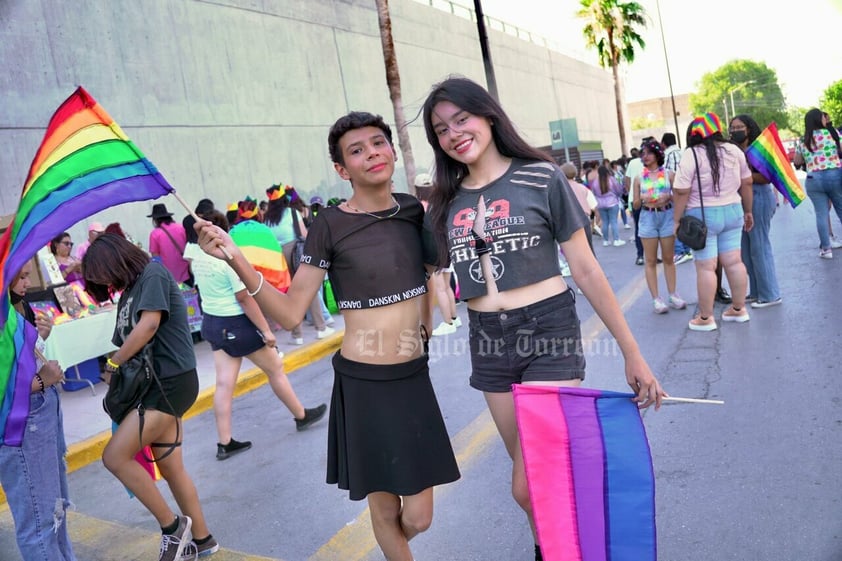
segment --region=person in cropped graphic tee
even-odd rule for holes
[[[433,509],[433,486],[458,480],[459,472],[429,376],[424,332],[432,320],[425,300],[427,272],[424,265],[435,260],[422,244],[423,207],[414,196],[390,192],[396,157],[390,129],[379,116],[354,111],[335,122],[328,136],[329,151],[339,177],[350,182],[354,192],[349,200],[321,210],[309,230],[303,255],[287,295],[268,287],[223,231],[205,222],[198,224],[201,249],[224,260],[221,246],[234,257],[229,262],[265,313],[289,329],[299,323],[328,272],[338,305],[345,319],[345,334],[340,351],[333,358],[335,376],[329,418],[327,481],[349,491],[352,501],[367,498],[375,537],[388,561],[412,561],[408,541],[431,525]]]
[[[579,386],[586,371],[574,294],[561,276],[557,256],[560,243],[575,281],[617,341],[625,357],[626,379],[641,407],[659,406],[664,393],[641,353],[604,274],[589,247],[587,231],[589,223],[563,173],[546,155],[530,146],[520,136],[498,102],[480,86],[466,78],[453,77],[434,85],[424,104],[423,117],[427,138],[434,152],[436,176],[430,203],[430,223],[438,250],[438,264],[451,259],[460,280],[461,298],[467,300],[472,368],[470,386],[482,391],[512,461],[512,493],[532,525],[531,508],[514,412],[512,383]],[[546,352],[548,341],[565,341],[555,352]],[[542,559],[539,545],[535,545],[535,559]],[[489,350],[487,340],[503,346]]]

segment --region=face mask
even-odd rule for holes
[[[746,140],[747,136],[746,131],[735,131],[730,134],[730,138],[734,143],[740,144]]]

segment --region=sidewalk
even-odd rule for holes
[[[111,436],[111,421],[102,408],[102,399],[106,390],[105,384],[97,383],[94,388],[95,396],[87,385],[76,391],[61,391],[61,401],[65,434],[68,450],[66,459],[69,473],[77,470],[100,459],[103,450]],[[341,315],[334,315],[334,334],[320,340],[316,339],[315,327],[304,324],[303,329],[304,346],[292,344],[290,333],[282,330],[276,332],[279,351],[284,353],[284,364],[287,375],[307,364],[318,360],[336,351],[341,345],[344,329],[344,322]],[[199,394],[197,400],[184,417],[186,419],[212,409],[215,384],[215,372],[211,347],[205,340],[194,344],[199,378]],[[255,389],[268,382],[266,376],[248,360],[244,358],[234,397]],[[0,507],[6,504],[5,495],[0,487]]]

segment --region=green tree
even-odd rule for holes
[[[725,64],[714,71],[703,75],[698,85],[698,91],[690,95],[690,110],[695,114],[713,111],[722,117],[726,122],[736,114],[750,114],[762,129],[774,120],[780,130],[790,125],[786,107],[786,102],[779,84],[776,72],[764,63],[747,60],[734,60]]]
[[[829,114],[833,123],[838,127],[842,121],[842,79],[827,87],[823,93],[820,103],[821,109]]]
[[[633,63],[636,47],[645,48],[645,43],[638,30],[646,27],[646,12],[638,2],[623,2],[619,0],[580,0],[580,7],[576,15],[585,21],[583,32],[587,46],[596,49],[600,66],[604,68],[611,68],[614,81],[616,111],[622,154],[628,153],[625,125],[625,107],[623,86],[619,74],[620,63]]]

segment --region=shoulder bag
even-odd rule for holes
[[[301,227],[299,223],[301,217],[295,209],[290,207],[289,209],[292,213],[293,223],[293,227],[295,235],[295,243],[292,254],[292,262],[288,264],[293,274],[296,272],[304,252],[305,240],[301,232]]]
[[[120,365],[118,369],[112,374],[107,393],[103,399],[103,408],[112,420],[119,425],[131,410],[141,407],[142,400],[149,391],[156,376],[152,360],[152,345],[150,341],[143,349]]]
[[[703,250],[706,244],[707,228],[704,219],[704,208],[698,160],[695,149],[691,148],[695,162],[697,183],[699,191],[700,203],[702,215],[702,220],[693,216],[685,215],[680,218],[676,235],[682,243],[694,250]]]

